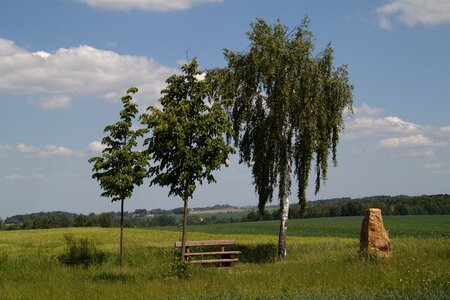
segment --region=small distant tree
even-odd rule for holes
[[[134,87],[127,90],[127,95],[121,98],[123,103],[124,108],[120,113],[120,120],[114,124],[105,127],[104,132],[109,134],[102,139],[102,144],[106,146],[100,157],[93,157],[89,159],[89,163],[93,163],[93,178],[100,182],[100,186],[104,191],[101,196],[112,198],[111,201],[120,201],[121,205],[120,232],[120,266],[123,267],[123,228],[124,206],[124,200],[131,197],[135,186],[141,185],[147,174],[148,161],[142,152],[135,150],[138,138],[143,136],[148,130],[142,129],[133,130],[132,125],[138,111],[137,104],[132,103],[132,94],[134,94],[139,90]]]
[[[0,218],[0,229],[2,229],[4,225],[4,222],[2,218]]]
[[[215,182],[212,172],[226,163],[229,154],[235,150],[226,143],[225,135],[231,134],[231,124],[224,110],[221,102],[208,103],[208,95],[211,91],[211,86],[207,81],[198,79],[200,73],[197,62],[194,58],[191,63],[182,66],[183,74],[170,76],[166,81],[168,85],[162,92],[163,97],[159,99],[162,109],[152,106],[148,108],[150,114],[143,114],[142,123],[147,125],[153,135],[146,139],[144,145],[148,146],[148,153],[152,160],[152,166],[150,167],[151,185],[169,186],[170,190],[169,194],[181,197],[184,203],[183,212],[182,261],[185,257],[185,251],[188,214],[188,200],[192,197],[198,183],[202,183],[206,179],[208,183]]]
[[[107,213],[102,213],[97,216],[97,222],[99,226],[107,228],[109,227],[113,227],[114,223],[114,214],[113,212],[109,212]]]
[[[79,215],[77,215],[74,220],[74,226],[77,227],[85,227],[90,226],[91,223],[90,220],[89,216],[88,216],[81,214]]]

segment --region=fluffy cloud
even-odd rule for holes
[[[101,153],[105,147],[101,142],[96,141],[89,143],[89,150],[93,152]]]
[[[74,151],[68,148],[60,146],[52,145],[47,145],[43,150],[39,151],[38,156],[38,157],[45,158],[55,156],[72,156],[77,155]]]
[[[12,175],[8,175],[4,177],[6,180],[15,181],[21,181],[26,180],[29,178],[27,177],[22,175],[14,174],[10,174]]]
[[[352,139],[360,137],[368,136],[376,134],[387,133],[416,133],[420,130],[420,126],[416,124],[409,122],[403,120],[398,117],[390,116],[382,118],[364,117],[359,117],[357,114],[356,117],[352,119],[347,123],[346,127],[348,130],[346,137]]]
[[[4,177],[4,179],[11,181],[23,181],[32,179],[36,179],[40,180],[45,178],[45,175],[41,174],[36,174],[28,176],[26,176],[18,174],[12,174]]]
[[[353,109],[355,114],[355,115],[362,116],[372,116],[377,115],[383,112],[383,109],[372,107],[368,105],[365,103],[363,103],[361,107],[356,107]]]
[[[205,3],[215,3],[224,1],[222,0],[157,0],[76,0],[85,3],[92,7],[98,8],[127,11],[133,9],[149,10],[158,11],[163,11],[180,10],[187,9],[195,5]]]
[[[445,145],[445,143],[434,140],[426,136],[421,134],[417,135],[413,135],[405,137],[396,137],[388,138],[384,139],[379,142],[379,146],[382,148],[394,149],[395,148],[408,148],[432,146],[441,146]]]
[[[0,144],[0,158],[5,157],[7,157],[9,153],[13,151],[13,147],[10,145],[9,144],[3,145]]]
[[[40,150],[37,148],[30,146],[28,146],[22,143],[21,142],[18,146],[17,144],[17,149],[20,153],[27,154],[38,153]]]
[[[450,126],[445,126],[447,127],[440,127],[440,131],[443,133],[448,134],[450,134]]]
[[[367,105],[354,108],[355,114],[347,119],[343,138],[351,142],[355,154],[368,153],[372,153],[378,150],[388,151],[389,155],[402,158],[427,160],[432,159],[440,159],[446,149],[440,151],[438,148],[448,147],[449,142],[447,137],[450,132],[450,126],[444,127],[439,127],[423,124],[418,124],[406,121],[396,116],[382,116],[383,110],[371,107]]]
[[[424,169],[430,171],[437,172],[441,170],[442,169],[442,165],[439,163],[428,163],[424,165]]]
[[[385,29],[390,29],[392,26],[390,18],[394,17],[408,26],[414,26],[419,24],[428,25],[436,25],[442,23],[446,23],[450,22],[450,1],[446,0],[391,0],[389,3],[382,6],[377,9],[379,26]]]
[[[55,96],[39,101],[39,106],[47,110],[62,110],[70,108],[71,104],[71,97],[67,96]]]
[[[62,48],[53,53],[48,53],[43,51],[31,52],[17,46],[13,41],[0,39],[0,92],[12,94],[28,95],[38,98],[33,100],[46,109],[64,109],[70,106],[71,98],[86,96],[118,100],[130,86],[137,86],[140,90],[138,98],[142,95],[149,101],[154,101],[160,97],[160,92],[165,86],[165,79],[178,70],[162,66],[151,58],[125,55],[121,55],[112,51],[101,50],[85,45],[66,49]]]
[[[16,148],[18,152],[27,155],[37,156],[39,158],[47,158],[59,156],[83,156],[83,154],[70,149],[65,147],[53,145],[47,145],[42,149],[20,143]]]
[[[406,151],[401,154],[402,157],[417,158],[430,158],[434,156],[435,155],[434,151],[430,150],[426,150],[422,151],[418,150],[408,150],[410,151]]]

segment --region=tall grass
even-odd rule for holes
[[[377,299],[382,298],[441,299],[450,298],[450,238],[446,236],[393,236],[392,231],[398,230],[393,224],[390,229],[393,247],[393,258],[386,260],[367,260],[358,254],[358,239],[351,237],[334,237],[331,233],[341,220],[344,229],[348,219],[334,219],[328,226],[318,220],[316,226],[323,229],[313,237],[297,236],[291,233],[288,239],[288,256],[285,260],[272,263],[249,263],[241,262],[232,268],[202,267],[192,267],[190,277],[181,280],[170,272],[173,245],[180,237],[179,231],[135,229],[126,229],[125,240],[125,269],[120,272],[115,254],[104,265],[95,265],[88,268],[62,266],[56,257],[66,249],[64,234],[70,233],[79,238],[94,240],[98,249],[111,253],[118,253],[118,229],[78,228],[0,232],[0,299],[126,299],[130,298],[157,299],[265,299],[348,298]],[[266,232],[264,227],[259,234],[255,224],[241,223],[212,227],[218,232],[189,232],[190,240],[233,238],[245,249],[254,249],[258,245],[270,243],[275,244],[277,240],[276,234]],[[253,231],[249,233],[237,232],[233,225],[240,225],[243,231]],[[401,228],[401,218],[397,222]]]

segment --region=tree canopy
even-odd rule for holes
[[[240,161],[251,166],[255,189],[259,197],[259,209],[262,214],[266,204],[272,200],[274,190],[278,186],[281,210],[280,241],[280,256],[285,256],[284,240],[287,228],[287,218],[291,185],[291,174],[294,173],[298,186],[297,197],[303,210],[306,206],[306,192],[312,163],[315,162],[315,192],[319,192],[321,181],[327,179],[328,160],[331,152],[333,163],[337,165],[336,150],[340,134],[344,126],[343,114],[346,108],[351,110],[352,100],[352,87],[349,83],[347,66],[333,67],[333,50],[330,44],[317,56],[313,55],[314,47],[314,36],[308,29],[309,19],[305,18],[301,25],[290,31],[278,21],[272,26],[259,18],[251,26],[252,30],[247,34],[251,44],[247,52],[233,52],[225,49],[225,57],[228,63],[227,68],[211,70],[210,77],[216,80],[216,97],[230,98],[234,100],[229,110],[235,133],[235,142],[239,149]]]
[[[137,146],[137,138],[142,136],[148,131],[145,129],[132,130],[133,122],[138,112],[137,104],[131,102],[132,98],[130,94],[134,94],[139,90],[133,87],[127,90],[127,95],[122,97],[123,109],[120,113],[120,120],[114,124],[106,126],[104,132],[109,134],[103,138],[102,143],[105,147],[101,156],[89,158],[89,162],[94,164],[92,177],[98,181],[103,191],[102,196],[111,198],[111,202],[125,199],[131,197],[135,185],[141,185],[146,174],[147,161],[142,153],[133,149]]]
[[[152,164],[149,170],[152,185],[168,186],[170,188],[169,195],[174,195],[182,198],[184,202],[184,217],[182,255],[184,259],[184,244],[186,235],[187,209],[188,199],[192,197],[198,183],[202,184],[205,179],[209,183],[216,181],[212,173],[226,163],[229,154],[234,152],[233,148],[227,144],[225,136],[231,133],[231,124],[221,102],[208,103],[208,96],[211,92],[211,85],[205,80],[198,80],[201,73],[198,69],[198,62],[194,58],[190,63],[181,67],[183,74],[170,76],[167,80],[167,86],[162,92],[163,96],[159,101],[163,109],[151,105],[148,109],[149,113],[142,116],[142,123],[147,125],[152,134],[144,143],[147,147],[147,153],[151,158]]]
[[[147,176],[147,170],[148,162],[145,155],[140,151],[134,149],[137,145],[137,139],[146,133],[148,129],[142,129],[132,130],[133,122],[138,112],[137,104],[132,102],[132,95],[138,92],[137,88],[133,87],[127,90],[127,95],[121,98],[123,105],[123,109],[120,113],[120,120],[114,124],[106,126],[104,130],[108,135],[103,138],[102,143],[105,147],[101,156],[89,158],[89,163],[93,163],[92,171],[94,172],[92,177],[98,181],[103,191],[101,196],[111,198],[112,202],[121,200],[121,216],[120,259],[121,267],[123,263],[123,212],[124,200],[131,197],[135,186],[139,186],[143,183],[143,179]]]

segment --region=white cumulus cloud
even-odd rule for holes
[[[15,181],[21,181],[26,180],[29,178],[27,177],[22,175],[14,174],[10,174],[12,175],[8,175],[4,177],[6,180]]]
[[[436,141],[428,137],[421,134],[414,135],[403,137],[394,137],[390,138],[382,139],[379,143],[380,148],[386,148],[390,149],[397,148],[409,148],[429,146],[442,146],[446,144],[440,141]]]
[[[105,145],[104,145],[100,142],[96,141],[89,143],[89,150],[93,152],[97,152],[100,153],[105,149]]]
[[[372,116],[377,115],[383,112],[383,109],[372,107],[365,103],[364,103],[360,106],[362,107],[357,107],[353,108],[354,112],[355,115],[360,116]]]
[[[21,143],[16,147],[19,152],[24,154],[28,154],[37,153],[40,151],[39,149],[32,146],[28,146],[22,143]]]
[[[38,105],[47,110],[62,110],[70,108],[71,104],[71,97],[67,96],[55,96],[40,101]]]
[[[32,146],[23,144],[25,143],[21,143],[17,145],[16,149],[18,152],[27,156],[34,156],[40,158],[47,158],[61,156],[83,156],[83,152],[77,152],[73,150],[66,147],[54,145],[46,145],[43,149]]]
[[[128,88],[132,86],[138,87],[140,91],[137,96],[153,102],[160,97],[160,92],[165,86],[165,79],[178,70],[161,65],[151,58],[138,56],[124,55],[111,51],[97,49],[86,45],[70,48],[61,48],[52,54],[43,51],[31,52],[16,45],[13,41],[0,39],[0,93],[27,95],[36,98],[34,102],[46,109],[64,109],[69,107],[73,98],[78,97],[92,97],[119,100]]]
[[[394,18],[408,26],[414,26],[419,24],[432,26],[433,25],[450,22],[450,0],[390,0],[389,3],[385,4],[377,9],[378,19],[379,26],[385,29],[389,29],[392,28],[392,23],[391,18]]]
[[[0,158],[4,157],[8,157],[9,153],[13,151],[14,148],[10,145],[9,144],[1,145],[0,143]]]
[[[443,133],[448,134],[450,133],[450,126],[445,126],[447,127],[440,127],[440,131]]]
[[[348,139],[352,139],[362,137],[385,133],[417,133],[421,128],[421,126],[417,124],[405,121],[398,117],[394,116],[390,116],[378,118],[362,116],[363,117],[357,117],[348,121],[346,127],[347,130],[346,133]]]
[[[43,150],[39,151],[38,156],[38,157],[45,158],[55,156],[72,156],[77,154],[72,150],[68,148],[60,146],[52,145],[47,145]]]
[[[12,174],[4,176],[4,179],[11,181],[21,181],[30,180],[34,179],[39,180],[45,179],[45,175],[38,173],[39,174],[35,174],[28,176],[23,175],[19,174]]]
[[[87,4],[92,7],[105,9],[118,10],[128,11],[132,9],[146,10],[161,11],[182,10],[187,9],[195,5],[205,3],[216,3],[224,1],[222,0],[76,0],[79,2],[83,2]]]
[[[434,156],[435,155],[433,150],[426,150],[422,151],[418,150],[410,150],[402,153],[401,156],[405,157],[414,158],[430,158]]]
[[[439,163],[428,163],[424,165],[424,169],[430,171],[437,172],[441,170],[442,169],[442,165]]]

